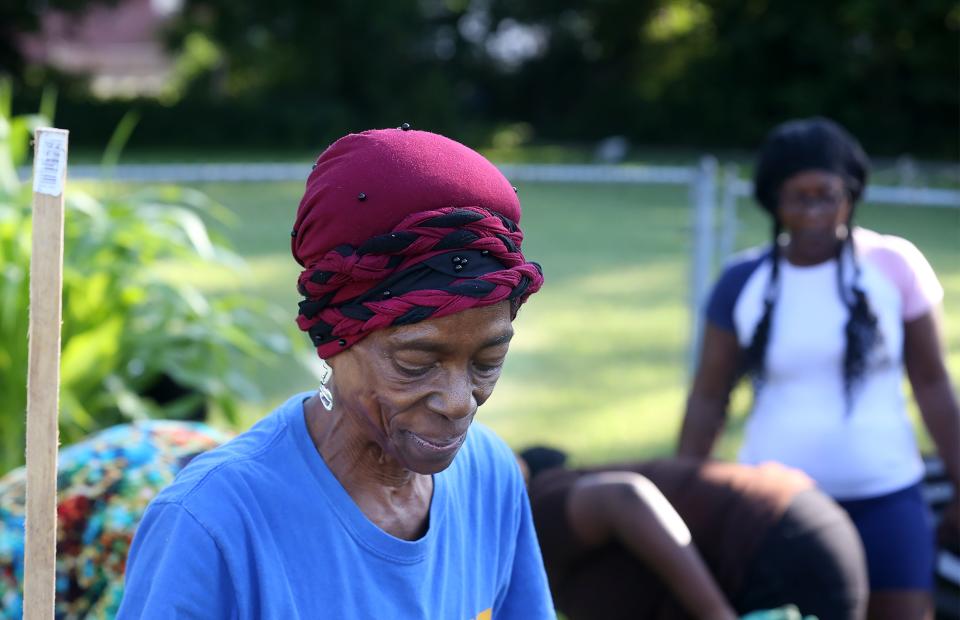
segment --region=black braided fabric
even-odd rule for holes
[[[298,281],[299,292],[304,296],[297,321],[300,328],[309,334],[321,358],[328,358],[350,346],[374,330],[412,323],[510,299],[514,315],[521,304],[542,286],[543,278],[539,265],[526,261],[520,250],[523,236],[515,224],[501,215],[476,207],[458,207],[420,212],[407,217],[392,232],[371,238],[358,247],[340,246],[303,270]]]

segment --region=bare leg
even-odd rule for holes
[[[931,594],[924,590],[885,590],[870,592],[867,620],[933,620],[933,603]]]

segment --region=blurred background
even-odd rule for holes
[[[568,450],[579,463],[670,453],[683,411],[704,289],[732,251],[768,240],[766,225],[747,196],[752,153],[771,126],[791,117],[826,114],[850,128],[874,159],[874,189],[857,217],[864,226],[910,238],[931,261],[946,289],[946,343],[951,376],[960,377],[960,8],[949,0],[903,3],[868,0],[594,0],[410,0],[237,2],[232,0],[48,0],[0,6],[0,466],[4,472],[22,462],[29,243],[29,137],[32,127],[49,123],[71,130],[64,301],[62,432],[65,443],[110,424],[145,417],[208,417],[218,425],[241,431],[296,391],[311,389],[315,381],[307,338],[295,330],[297,266],[289,255],[289,230],[311,161],[333,140],[350,131],[401,125],[443,133],[483,151],[520,188],[528,257],[543,264],[548,284],[521,312],[512,352],[498,390],[479,415],[514,447],[547,442]],[[719,449],[732,457],[741,427],[731,423]],[[741,421],[750,395],[740,390],[733,407]]]

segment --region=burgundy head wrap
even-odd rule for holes
[[[520,205],[513,187],[492,164],[476,152],[443,136],[421,131],[390,129],[351,134],[338,140],[321,155],[307,181],[306,190],[298,209],[291,245],[294,258],[304,267],[297,285],[304,298],[297,321],[300,328],[308,332],[321,358],[333,357],[377,329],[407,324],[511,299],[513,311],[543,284],[540,265],[526,261],[521,251]]]

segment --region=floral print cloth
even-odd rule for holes
[[[110,618],[115,616],[123,594],[123,578],[127,552],[138,522],[148,504],[193,457],[215,447],[230,437],[202,423],[170,421],[144,421],[109,428],[60,451],[58,467],[56,614],[57,619]],[[0,478],[0,619],[21,619],[24,563],[25,469],[21,467]]]

